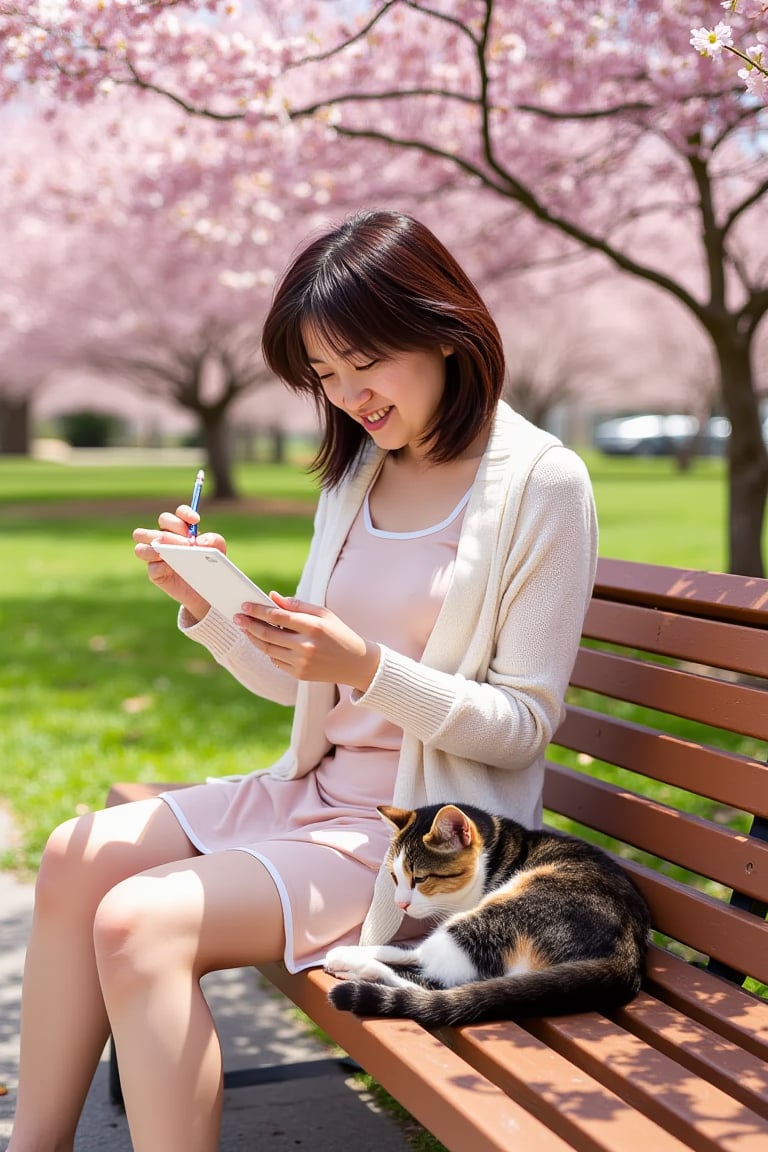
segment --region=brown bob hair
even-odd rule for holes
[[[354,469],[370,439],[363,426],[328,401],[304,347],[302,332],[308,326],[338,355],[358,354],[372,359],[449,345],[455,350],[446,359],[446,380],[442,403],[423,441],[430,444],[428,458],[437,463],[457,458],[490,422],[503,388],[505,367],[501,336],[479,293],[455,259],[427,227],[411,217],[391,210],[361,211],[310,243],[292,262],[279,281],[262,332],[262,351],[267,366],[294,391],[312,394],[321,417],[324,438],[312,466],[325,486],[333,487]]]

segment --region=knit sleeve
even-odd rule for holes
[[[500,587],[486,589],[497,601],[496,623],[484,666],[466,667],[455,673],[437,670],[383,647],[379,667],[368,690],[357,699],[358,706],[374,708],[430,748],[498,768],[525,769],[542,753],[562,719],[564,695],[571,672],[594,579],[597,545],[596,520],[590,482],[584,465],[574,453],[559,446],[543,454],[528,479],[508,554],[494,570],[504,570]]]
[[[269,661],[228,618],[212,608],[198,623],[188,624],[182,609],[179,613],[179,628],[185,635],[206,647],[218,664],[224,668],[249,691],[273,702],[289,706],[295,704],[296,692],[296,680],[277,669]]]

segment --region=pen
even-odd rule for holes
[[[201,469],[197,472],[190,504],[191,509],[196,512],[198,511],[204,478],[204,471]],[[188,537],[194,541],[198,533],[198,524],[193,524],[188,526]]]

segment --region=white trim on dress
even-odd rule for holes
[[[369,492],[366,493],[364,500],[364,522],[366,529],[371,535],[382,538],[399,539],[410,539],[422,537],[437,533],[450,525],[464,509],[469,501],[472,491],[471,486],[450,514],[438,524],[420,530],[401,532],[388,531],[377,529],[372,522],[369,505]]]

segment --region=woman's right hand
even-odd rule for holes
[[[186,544],[192,547],[199,545],[216,548],[226,555],[226,542],[221,535],[209,532],[198,536],[194,544],[188,535],[188,527],[199,522],[199,514],[186,505],[180,505],[175,513],[163,512],[158,518],[158,529],[136,528],[132,534],[135,545],[135,556],[147,565],[147,573],[151,582],[184,607],[195,620],[201,620],[211,607],[183,578],[162,559],[152,546],[152,540],[173,544]]]

